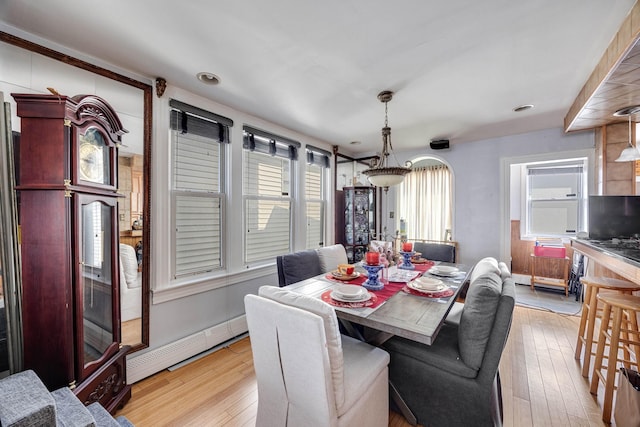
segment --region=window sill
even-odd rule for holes
[[[276,269],[274,264],[262,266],[235,273],[221,275],[214,277],[193,279],[188,282],[184,280],[169,287],[152,290],[152,304],[158,304],[168,302],[172,300],[182,298],[200,293],[205,292],[262,277],[267,274],[275,273]]]

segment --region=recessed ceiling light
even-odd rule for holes
[[[514,108],[513,111],[516,112],[520,112],[528,110],[534,107],[532,104],[526,104]]]
[[[197,74],[198,81],[199,80],[204,83],[210,85],[216,85],[220,83],[220,78],[214,74],[213,73],[205,72],[201,72]]]
[[[361,141],[351,141],[350,144],[353,145],[360,145],[361,143]]]

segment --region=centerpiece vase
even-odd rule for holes
[[[363,265],[368,274],[368,279],[364,282],[362,286],[369,290],[380,290],[384,288],[384,283],[380,281],[378,275],[379,271],[383,268],[383,264],[375,265],[369,265],[365,263]]]
[[[404,251],[400,251],[400,255],[401,254],[403,258],[403,262],[398,267],[399,269],[410,270],[414,270],[415,266],[411,263],[411,257],[416,253],[413,251],[406,252]]]

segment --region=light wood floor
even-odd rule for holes
[[[579,317],[559,315],[540,310],[516,307],[512,328],[500,365],[503,393],[505,426],[603,426],[600,409],[602,389],[596,399],[588,391],[588,381],[580,375],[580,363],[574,359],[575,346]],[[174,371],[163,371],[133,385],[132,400],[116,415],[125,415],[136,427],[182,426],[254,426],[257,407],[257,393],[249,339],[245,339]],[[389,426],[398,427],[410,426],[401,416],[391,411]]]

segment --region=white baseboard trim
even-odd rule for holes
[[[127,358],[127,383],[132,384],[158,372],[199,354],[248,331],[246,316],[243,315],[220,324],[142,354],[138,356],[134,355]]]
[[[520,284],[530,285],[531,280],[531,276],[530,275],[516,274],[512,274],[512,278],[513,278],[515,283]]]

